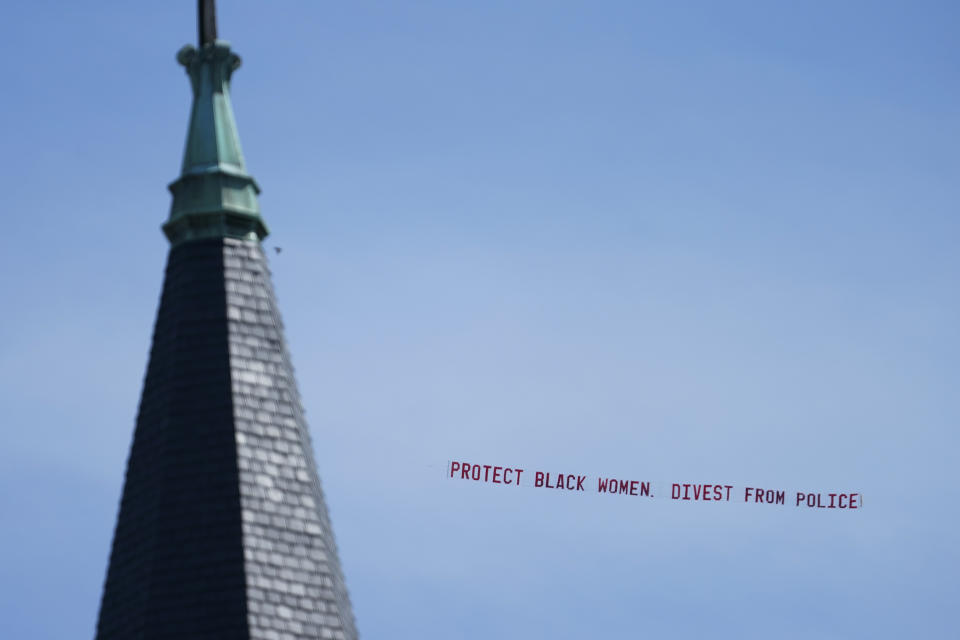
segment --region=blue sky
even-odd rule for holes
[[[257,2],[219,2],[220,33],[245,60],[234,78],[233,101],[249,170],[262,186],[274,277],[359,627],[363,638],[951,638],[956,634],[958,492],[954,474],[960,420],[958,98],[957,5],[949,2]],[[0,28],[2,175],[5,241],[0,256],[0,398],[0,638],[92,637],[167,251],[160,227],[170,208],[166,186],[178,173],[189,108],[189,85],[173,54],[195,38],[194,3],[29,3],[11,5]],[[443,479],[448,459],[665,482],[712,482],[809,491],[861,490],[865,505],[857,512],[678,502],[497,487]]]

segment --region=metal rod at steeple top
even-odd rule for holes
[[[198,0],[198,18],[199,44],[201,48],[206,44],[213,44],[217,38],[215,0]]]

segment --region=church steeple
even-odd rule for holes
[[[246,170],[230,98],[230,81],[233,73],[241,64],[241,58],[233,53],[228,42],[217,39],[214,0],[198,0],[199,49],[187,44],[177,53],[177,61],[185,67],[190,80],[193,96],[190,121],[180,177],[169,186],[173,199],[170,215],[163,229],[171,243],[206,237],[265,238],[268,230],[260,215],[258,199],[260,188]]]
[[[163,226],[171,245],[116,526],[97,627],[96,640],[181,640],[188,638],[357,640],[357,633],[317,467],[261,239],[268,233],[259,216],[256,184],[246,172],[229,101],[229,77],[240,61],[225,42],[216,39],[212,1],[200,2],[200,48],[184,47],[177,58],[186,66],[193,88],[193,106],[181,177],[170,186],[174,197],[169,221]]]

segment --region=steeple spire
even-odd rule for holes
[[[216,39],[212,1],[199,2],[200,47],[185,46],[177,56],[191,80],[193,103],[181,175],[170,187],[174,201],[164,229],[171,245],[127,468],[97,626],[96,640],[172,640],[195,639],[267,640],[357,640],[357,631],[320,479],[261,239],[268,233],[259,215],[256,183],[246,172],[229,98],[229,80],[240,61],[225,41]]]
[[[269,231],[260,216],[258,199],[259,187],[246,170],[230,98],[230,81],[233,73],[241,64],[241,58],[233,53],[228,42],[217,38],[214,0],[198,0],[199,49],[187,44],[177,54],[177,61],[184,66],[190,79],[193,95],[191,115],[180,177],[169,186],[173,199],[170,215],[163,229],[172,244],[207,237],[265,238]]]

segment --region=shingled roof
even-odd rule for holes
[[[97,639],[213,638],[283,640],[322,638],[352,640],[358,637],[280,319],[262,241],[268,231],[259,214],[256,183],[246,172],[230,103],[228,80],[240,61],[226,42],[216,39],[211,0],[200,0],[200,48],[184,47],[178,56],[190,76],[194,100],[181,177],[170,186],[175,198],[164,231],[171,244],[145,381],[129,459],[97,627]]]

